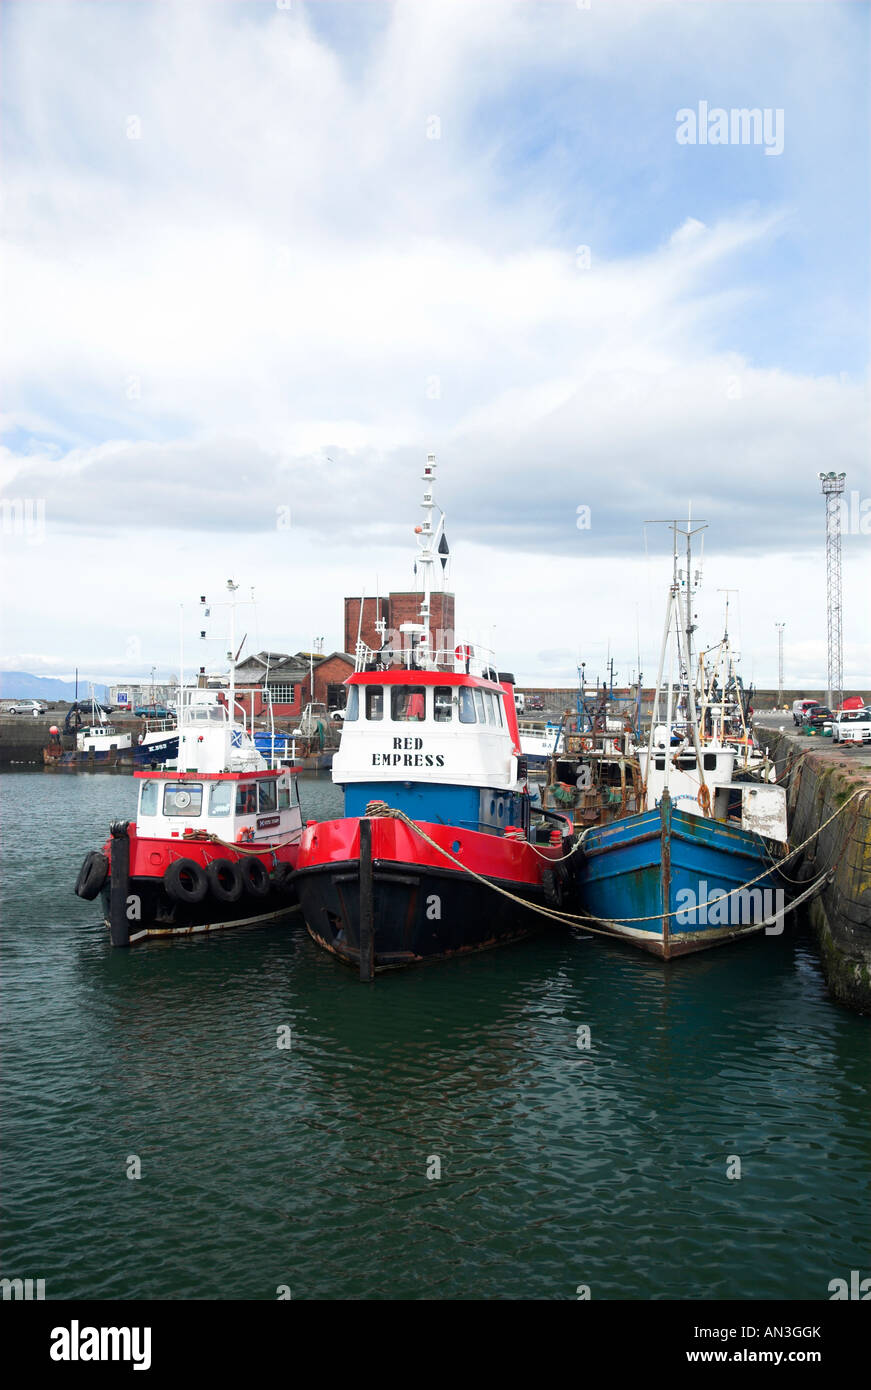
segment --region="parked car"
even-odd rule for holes
[[[544,697],[540,695],[528,695],[526,698],[526,704],[529,709],[540,710],[544,710]]]
[[[806,722],[806,715],[812,707],[818,706],[819,702],[814,699],[803,698],[795,701],[792,708],[794,723],[797,727]]]
[[[831,725],[834,717],[833,712],[827,707],[817,704],[807,711],[804,722],[815,730],[823,730],[827,725]]]
[[[330,720],[334,722],[343,722],[345,718],[345,713],[344,709],[335,709],[330,712]]]
[[[42,702],[34,700],[24,700],[26,701],[5,702],[2,707],[2,712],[15,715],[38,715],[46,712],[47,706]]]
[[[841,710],[835,715],[832,725],[832,736],[833,742],[871,743],[871,709],[857,709]]]
[[[172,717],[172,711],[165,706],[161,705],[149,705],[147,706],[138,706],[132,711],[135,717],[167,719]]]

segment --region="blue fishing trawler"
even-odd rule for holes
[[[595,822],[582,830],[574,872],[585,912],[613,933],[665,959],[718,945],[764,929],[779,930],[785,895],[776,869],[787,843],[786,793],[782,787],[750,777],[738,746],[726,738],[700,735],[698,698],[693,679],[691,599],[699,582],[692,569],[691,525],[684,531],[674,522],[674,564],[648,744],[604,757],[594,746],[579,755],[578,785],[593,786]],[[619,764],[622,789],[618,814],[608,815],[608,801],[597,801],[606,763],[612,772]],[[664,670],[674,656],[680,671],[675,685],[669,673],[664,723],[660,717]],[[677,534],[687,538],[686,571],[678,568]]]

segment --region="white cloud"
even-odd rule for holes
[[[790,234],[792,209],[727,207],[717,221],[698,217],[690,188],[666,235],[622,255],[593,243],[591,269],[579,268],[575,247],[598,216],[586,166],[564,183],[550,162],[512,149],[505,102],[552,130],[573,118],[557,95],[567,78],[585,86],[644,61],[652,41],[670,54],[681,23],[705,49],[711,43],[671,6],[556,7],[407,4],[385,12],[362,60],[319,37],[317,11],[213,6],[19,6],[14,19],[5,278],[7,425],[38,437],[2,454],[3,495],[45,498],[48,529],[43,547],[9,547],[10,584],[26,573],[24,611],[14,616],[6,650],[32,650],[34,630],[58,656],[81,641],[109,664],[121,660],[133,589],[137,628],[172,662],[172,611],[215,567],[292,595],[279,628],[298,647],[311,627],[338,632],[342,585],[406,583],[405,554],[394,547],[416,515],[419,463],[430,448],[439,454],[451,537],[466,544],[470,612],[498,565],[501,607],[513,565],[519,565],[510,641],[519,667],[529,649],[565,648],[564,633],[550,619],[554,591],[574,609],[604,573],[633,624],[630,576],[647,516],[679,513],[690,497],[711,521],[714,550],[754,556],[753,584],[819,538],[818,466],[842,468],[866,490],[866,384],[760,366],[723,328],[765,301],[747,263]],[[57,575],[70,573],[101,603],[102,630],[72,635],[57,611]],[[582,639],[602,647],[615,620],[591,605]],[[293,509],[292,546],[276,535],[276,510]],[[594,508],[588,537],[574,527],[579,502]],[[804,608],[788,590],[778,613],[797,616]],[[141,118],[141,139],[126,138],[129,115]],[[427,120],[440,118],[440,139],[427,139]],[[783,61],[799,63],[797,35]]]

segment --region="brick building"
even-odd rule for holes
[[[385,641],[396,647],[401,641],[400,626],[408,622],[419,622],[422,594],[417,591],[396,591],[383,598],[352,596],[345,598],[344,628],[345,652],[355,652],[358,635],[374,652],[380,649],[382,641],[374,626],[379,616],[386,625]],[[455,598],[452,592],[432,592],[430,605],[431,609],[430,624],[433,648],[452,652],[455,645]]]
[[[326,656],[320,653],[299,652],[293,655],[271,652],[262,652],[240,663],[236,670],[236,699],[247,713],[257,719],[268,716],[270,701],[275,719],[298,719],[309,702],[322,702],[329,711],[344,708],[345,700],[344,682],[353,670],[354,664],[352,656],[342,652],[334,652]]]
[[[264,651],[248,658],[237,666],[235,679],[237,688],[236,697],[238,702],[248,714],[258,718],[268,714],[270,700],[275,719],[295,718],[300,715],[307,700],[306,691],[309,679],[309,667],[301,654],[291,655]]]

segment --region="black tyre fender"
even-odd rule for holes
[[[547,904],[554,908],[562,909],[565,899],[565,875],[561,868],[544,869],[542,876],[542,884]]]
[[[279,863],[271,873],[270,879],[273,890],[281,894],[286,894],[292,889],[295,872],[291,865],[287,863]]]
[[[205,870],[195,860],[184,858],[171,862],[164,875],[163,884],[169,897],[177,902],[185,904],[199,904],[205,899],[209,886]]]
[[[253,897],[264,898],[268,895],[270,888],[270,880],[269,873],[262,861],[258,858],[251,856],[244,859],[241,863],[241,870],[245,888]]]
[[[77,895],[85,900],[92,901],[97,897],[106,880],[109,870],[109,863],[107,857],[99,851],[91,851],[86,856],[79,871],[74,890]]]
[[[219,902],[234,903],[241,899],[245,886],[242,871],[237,861],[219,857],[208,864],[206,874],[210,891]]]

